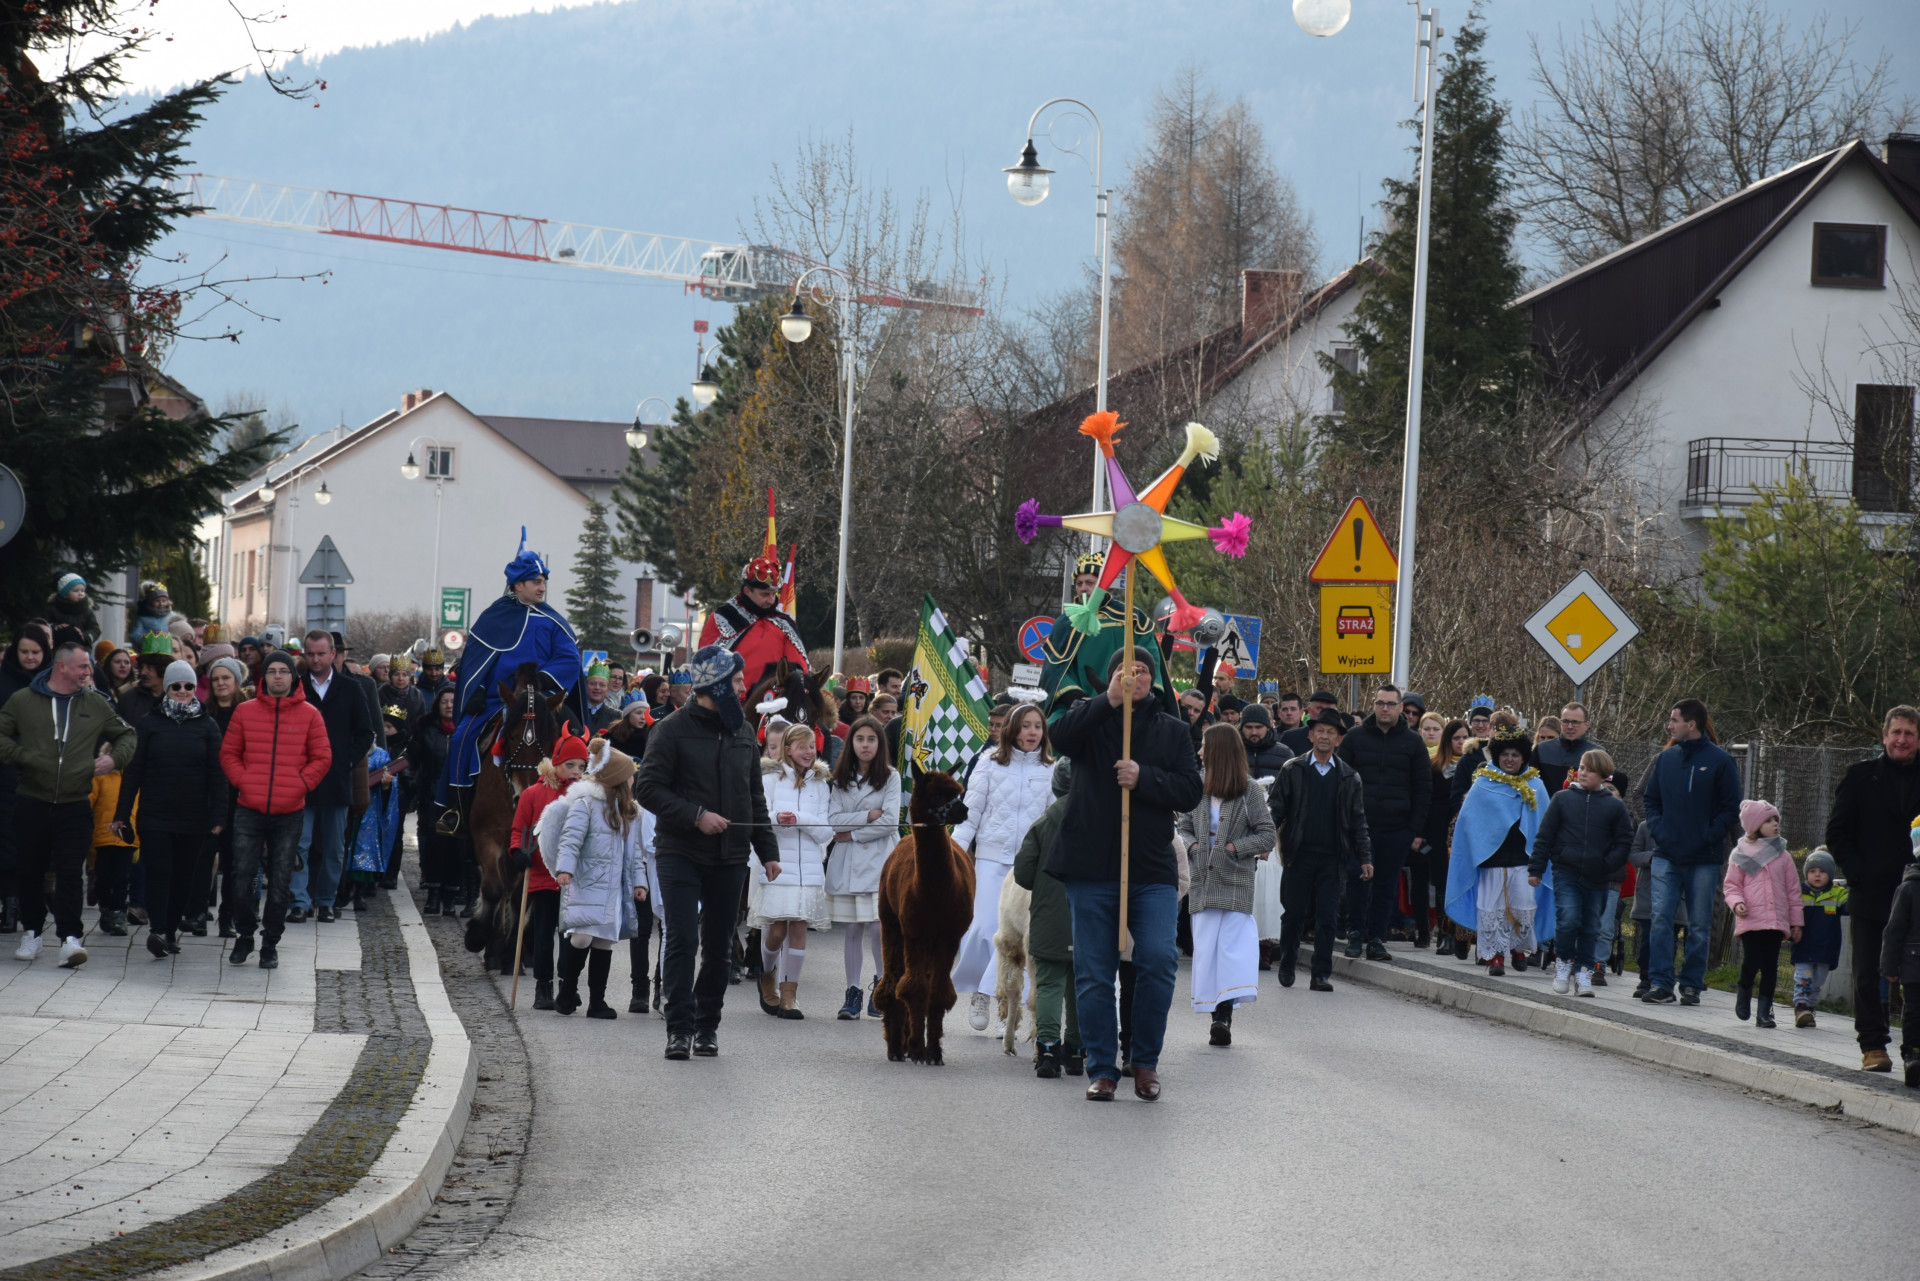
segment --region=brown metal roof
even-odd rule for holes
[[[482,421],[555,474],[574,485],[612,483],[626,470],[629,452],[624,435],[631,424],[619,422],[479,415]],[[647,467],[655,465],[654,447],[650,444],[641,454]],[[662,428],[649,425],[650,437]]]

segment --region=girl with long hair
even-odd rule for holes
[[[859,716],[846,725],[846,744],[833,770],[829,795],[829,821],[834,832],[825,875],[831,921],[847,926],[844,953],[847,987],[839,1020],[859,1019],[862,999],[863,942],[870,945],[876,988],[883,963],[877,905],[880,874],[899,836],[901,779],[886,757],[884,728],[873,717]],[[869,1002],[870,1017],[879,1013]]]
[[[585,777],[568,788],[567,805],[557,841],[547,840],[558,807],[550,804],[537,830],[543,851],[551,851],[553,878],[561,888],[559,929],[565,942],[559,965],[560,988],[553,1007],[563,1015],[579,1008],[578,977],[586,969],[589,991],[588,1018],[612,1020],[618,1015],[604,1000],[614,944],[636,936],[648,892],[640,810],[632,791],[634,759],[600,742],[599,760]]]
[[[763,887],[752,923],[760,928],[762,971],[759,980],[762,1011],[787,1020],[805,1017],[797,1007],[797,981],[804,963],[808,927],[831,928],[825,883],[825,850],[834,833],[829,820],[829,774],[817,758],[818,743],[813,726],[792,723],[779,735],[784,758],[775,772],[761,776],[779,850],[778,876]]]
[[[1452,824],[1459,805],[1453,793],[1453,783],[1469,738],[1469,727],[1464,719],[1446,721],[1441,728],[1433,758],[1432,787],[1425,834],[1427,853],[1427,879],[1434,901],[1434,933],[1436,952],[1442,955],[1452,951],[1464,958],[1467,942],[1456,935],[1456,927],[1446,913],[1445,906]]]
[[[1253,915],[1255,864],[1269,857],[1277,844],[1275,826],[1264,788],[1250,777],[1242,735],[1233,725],[1219,724],[1207,728],[1202,740],[1203,795],[1199,805],[1178,817],[1175,842],[1189,867],[1188,899],[1193,941],[1191,993],[1194,1010],[1212,1014],[1211,1045],[1230,1046],[1232,1014],[1236,1004],[1258,999],[1259,938]]]

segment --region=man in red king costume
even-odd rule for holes
[[[802,672],[809,672],[804,643],[792,618],[777,606],[781,567],[772,555],[763,554],[748,562],[742,569],[743,586],[736,598],[713,609],[702,629],[697,647],[717,644],[742,656],[748,687],[758,684],[783,658]]]

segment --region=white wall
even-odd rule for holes
[[[1360,290],[1356,286],[1328,303],[1292,334],[1274,344],[1218,394],[1202,416],[1203,422],[1236,420],[1271,427],[1290,418],[1296,412],[1319,416],[1333,411],[1329,378],[1318,357],[1348,343],[1341,329],[1360,299]]]

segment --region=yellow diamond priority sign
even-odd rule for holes
[[[1524,627],[1576,685],[1582,685],[1638,635],[1639,628],[1590,573],[1580,572],[1525,622]]]

